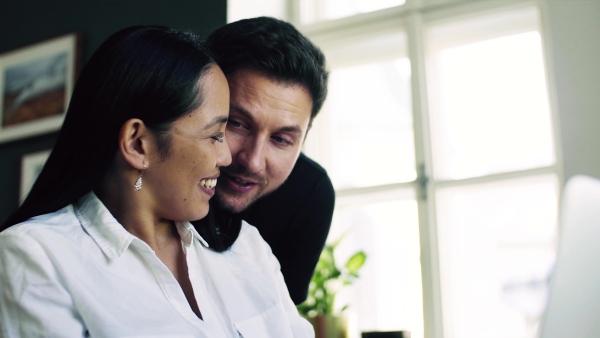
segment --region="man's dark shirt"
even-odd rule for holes
[[[308,286],[321,252],[324,246],[330,228],[335,201],[335,193],[331,182],[325,170],[319,165],[301,153],[300,156],[288,178],[281,187],[267,196],[260,199],[252,205],[242,214],[242,218],[257,228],[264,239],[271,247],[274,254],[280,262],[283,275],[292,299],[298,305],[307,298]]]

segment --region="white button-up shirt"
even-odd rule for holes
[[[230,250],[220,253],[212,251],[189,222],[176,224],[187,259],[189,276],[203,319],[199,319],[191,309],[179,284],[170,271],[147,244],[124,229],[94,194],[89,193],[74,204],[52,213],[33,218],[0,233],[0,336],[5,337],[196,337],[236,337],[253,338],[313,337],[314,333],[311,325],[299,315],[288,293],[279,265],[270,248],[254,227],[244,223],[239,237]]]

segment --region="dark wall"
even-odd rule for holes
[[[139,24],[156,24],[194,31],[204,37],[212,30],[226,23],[226,0],[114,0],[41,1],[21,0],[0,0],[0,53],[25,46],[68,33],[75,32],[81,33],[81,64],[85,64],[95,49],[111,34],[124,27]],[[57,132],[0,144],[0,223],[4,222],[9,215],[18,205],[21,158],[24,154],[51,148],[55,141]]]

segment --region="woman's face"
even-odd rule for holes
[[[175,121],[170,127],[169,135],[171,139],[170,150],[166,158],[161,158],[158,154],[152,159],[143,175],[144,185],[143,189],[149,189],[158,218],[176,221],[188,221],[200,219],[207,215],[209,208],[209,199],[214,195],[216,182],[220,172],[219,168],[231,164],[231,154],[224,137],[229,110],[229,91],[226,79],[219,67],[214,66],[203,75],[198,85],[203,91],[203,102],[200,107]]]

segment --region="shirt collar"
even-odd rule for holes
[[[77,201],[74,205],[75,214],[86,231],[94,240],[108,258],[112,260],[118,258],[129,246],[136,237],[130,233],[118,222],[104,205],[93,192],[89,192]],[[196,238],[204,247],[209,248],[209,244],[202,238],[193,225],[189,222],[175,222],[179,234],[183,245],[189,247],[192,243],[192,239]]]
[[[81,223],[84,229],[97,244],[108,258],[112,260],[117,258],[126,250],[135,237],[127,231],[113,216],[110,212],[93,192],[89,192],[78,200],[74,205],[75,214]]]
[[[188,248],[192,243],[192,239],[194,238],[198,239],[201,244],[207,248],[209,248],[209,244],[205,241],[190,222],[175,222],[177,229],[183,244]]]

